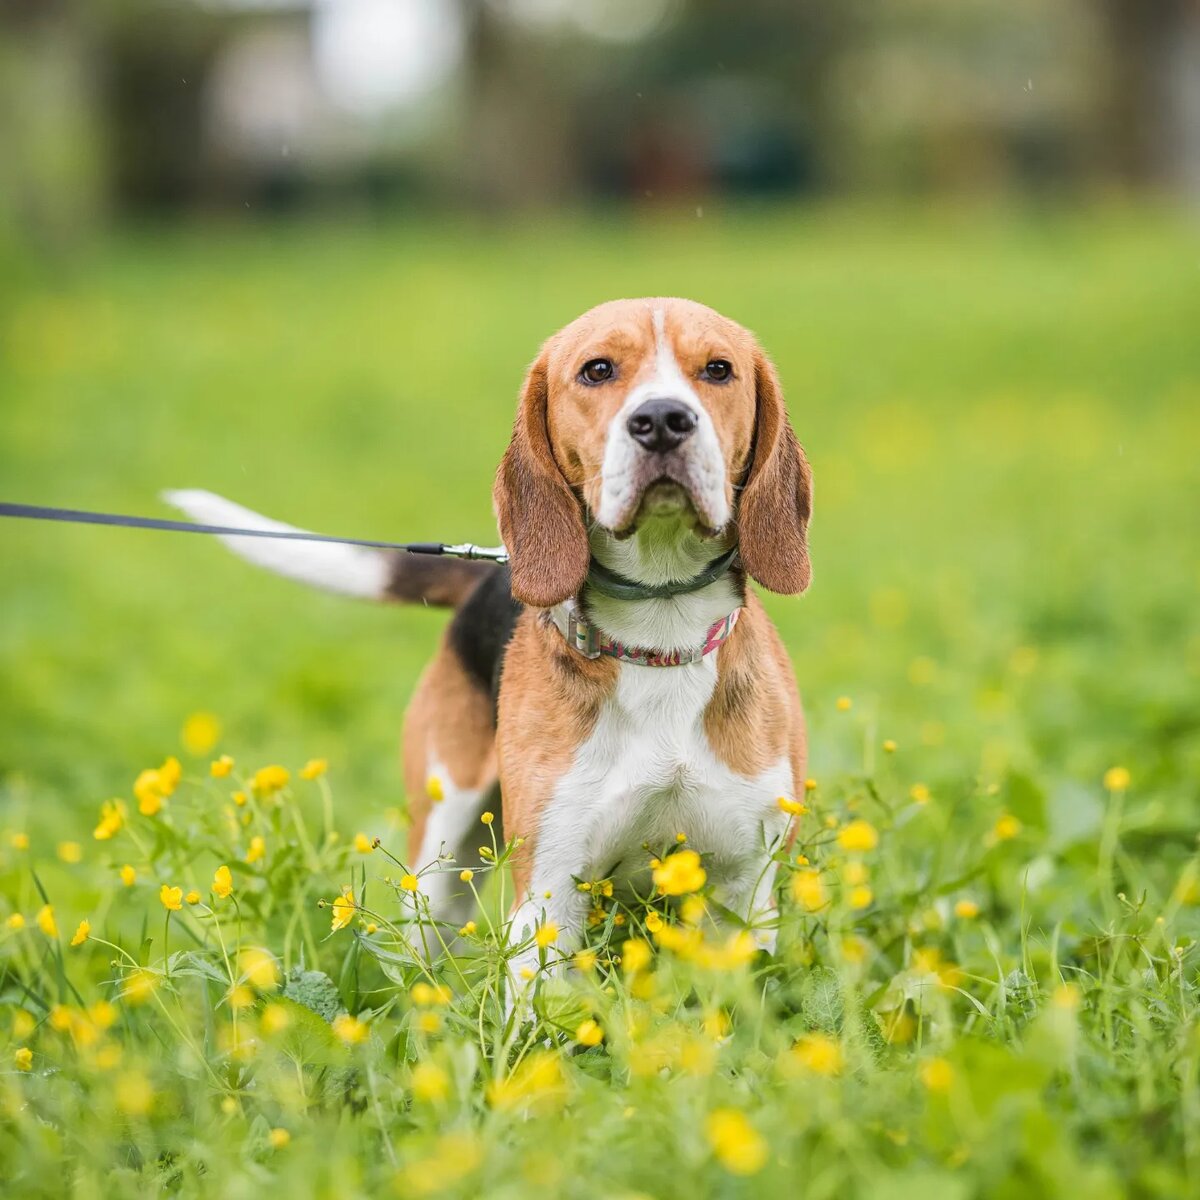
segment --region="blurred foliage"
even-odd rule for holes
[[[27,501],[153,513],[160,488],[200,485],[310,528],[369,536],[489,540],[491,474],[507,437],[520,375],[540,339],[593,302],[623,294],[689,294],[750,325],[776,360],[816,477],[813,590],[801,600],[768,600],[793,657],[808,713],[814,790],[800,839],[824,891],[789,863],[780,956],[746,963],[726,930],[664,936],[644,910],[605,914],[597,967],[545,985],[533,1025],[506,1031],[496,997],[503,955],[486,906],[458,966],[422,940],[396,863],[404,812],[395,757],[400,711],[446,620],[441,613],[354,605],[256,572],[200,538],[4,522],[0,529],[0,963],[0,1176],[15,1195],[259,1194],[268,1183],[314,1194],[498,1194],[792,1195],[799,1177],[813,1195],[1186,1195],[1197,1180],[1196,853],[1200,735],[1194,451],[1200,420],[1196,230],[1169,210],[721,209],[682,222],[622,214],[607,221],[207,224],[184,230],[127,230],[7,299],[0,330],[0,474],[4,495]],[[167,805],[142,813],[134,778],[173,752],[185,766]],[[314,753],[330,759],[330,775],[278,790],[243,787],[263,761],[298,769]],[[660,953],[637,971],[605,964],[627,931],[643,928]],[[332,902],[348,883],[367,908],[327,941]],[[113,838],[94,839],[101,803],[120,796],[127,815]],[[261,947],[290,982],[278,1001],[262,960],[223,955]],[[162,885],[185,893],[164,945]],[[208,779],[208,758],[225,751],[238,760],[233,777]],[[233,898],[209,890],[219,864],[232,866]],[[67,945],[84,917],[94,940]]]

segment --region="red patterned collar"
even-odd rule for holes
[[[710,626],[701,645],[690,649],[666,651],[629,646],[613,639],[590,623],[581,615],[575,601],[569,601],[548,611],[549,618],[571,647],[589,659],[605,656],[646,667],[671,667],[696,663],[717,649],[729,636],[739,619],[741,608],[736,609]]]

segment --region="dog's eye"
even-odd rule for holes
[[[726,360],[722,359],[713,359],[707,363],[702,373],[703,377],[712,382],[720,383],[725,382],[731,378],[733,373],[732,365]]]
[[[604,358],[596,358],[586,362],[579,373],[583,382],[592,385],[600,384],[612,378],[615,372],[615,367],[611,360]]]

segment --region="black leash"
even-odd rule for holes
[[[375,549],[392,550],[416,554],[446,556],[474,560],[508,561],[505,547],[483,547],[468,543],[452,545],[434,542],[401,543],[318,534],[295,530],[265,530],[193,523],[184,521],[0,502],[0,516],[38,520],[222,536],[253,537],[343,544]]]

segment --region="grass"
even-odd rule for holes
[[[127,231],[56,279],[36,278],[0,303],[0,478],[11,499],[149,513],[165,486],[205,486],[302,525],[369,536],[488,540],[490,475],[505,440],[521,370],[544,335],[589,304],[618,294],[677,293],[708,301],[756,329],[777,361],[818,481],[811,594],[769,603],[793,656],[808,711],[813,780],[794,858],[783,868],[780,954],[758,961],[683,896],[604,915],[593,930],[597,961],[542,980],[533,1024],[506,1028],[499,1000],[504,847],[474,930],[447,959],[398,861],[404,808],[395,758],[401,708],[445,618],[324,598],[249,569],[199,538],[6,524],[0,530],[0,1042],[0,1178],[10,1196],[246,1195],[290,1187],[311,1195],[679,1196],[1010,1195],[1180,1196],[1200,1189],[1200,1033],[1197,1018],[1200,619],[1196,607],[1195,447],[1200,437],[1200,299],[1195,228],[1167,211],[1012,212],[706,211],[702,220],[571,219],[507,229],[430,222],[375,228],[307,224]],[[161,809],[139,773],[171,755],[184,767]],[[102,802],[123,798],[122,828],[95,840]],[[277,761],[292,773],[282,790],[254,772]],[[167,913],[162,886],[201,897]],[[228,779],[207,773],[217,753],[237,760]],[[231,867],[231,896],[211,890],[219,865]],[[330,760],[326,776],[299,778],[312,756]]]

